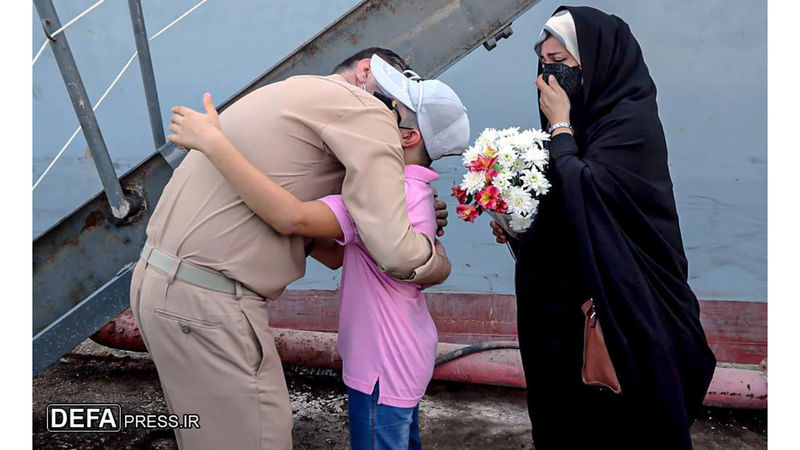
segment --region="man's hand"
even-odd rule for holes
[[[434,243],[434,250],[439,256],[442,259],[443,263],[439,268],[436,275],[435,279],[442,280],[435,283],[425,284],[421,286],[423,290],[428,288],[432,286],[441,284],[448,278],[451,271],[451,264],[449,260],[445,248],[437,238]]]
[[[213,148],[213,142],[222,135],[219,117],[214,107],[210,93],[205,93],[203,98],[204,114],[184,106],[177,106],[172,108],[171,124],[168,130],[172,133],[168,137],[169,141],[185,148],[201,151],[205,154]]]
[[[433,188],[434,198],[435,215],[437,222],[437,226],[438,226],[436,234],[440,237],[444,235],[444,227],[446,227],[448,223],[447,221],[448,213],[446,209],[446,203],[443,201],[438,199],[438,192],[436,188]]]
[[[502,228],[495,220],[490,221],[490,225],[494,234],[496,238],[496,242],[500,244],[508,243],[508,237],[506,233]]]

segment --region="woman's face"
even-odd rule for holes
[[[552,63],[563,63],[570,67],[574,67],[579,65],[577,60],[573,56],[563,45],[561,42],[552,35],[549,35],[542,43],[540,50],[541,54],[540,62],[549,64]]]

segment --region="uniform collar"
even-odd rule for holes
[[[349,84],[351,84],[340,74],[331,74],[327,76],[327,77],[335,80]]]

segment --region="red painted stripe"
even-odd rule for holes
[[[515,295],[463,293],[426,293],[430,311],[436,324],[440,341],[461,344],[471,344],[489,340],[517,340]],[[757,364],[767,357],[767,302],[747,302],[716,300],[701,300],[700,304],[701,310],[701,320],[711,347],[719,361],[743,364]],[[278,328],[333,332],[337,330],[338,312],[338,291],[318,290],[293,290],[285,293],[280,299],[270,302],[269,308],[271,326]]]
[[[341,368],[341,362],[336,351],[336,332],[338,316],[338,291],[300,291],[289,291],[279,299],[269,303],[270,323],[276,338],[276,346],[284,362],[311,367]],[[439,353],[451,351],[463,345],[492,340],[516,341],[516,304],[514,295],[428,293],[427,297],[430,309],[439,331]],[[767,358],[767,303],[705,300],[700,302],[702,322],[709,342],[719,361],[743,364],[759,364]],[[515,350],[498,350],[473,354],[447,363],[437,368],[434,373],[434,379],[518,387],[525,387],[519,352]],[[767,404],[767,379],[764,364],[760,370],[718,366],[705,400],[706,405],[729,407],[765,409]],[[144,350],[144,346],[129,309],[92,336],[97,342],[111,347],[132,350]]]
[[[508,350],[494,350],[471,354],[448,362],[436,368],[433,374],[433,379],[467,383],[486,384],[526,389],[525,380],[519,350]],[[717,367],[704,401],[704,405],[730,408],[767,409],[767,378],[765,370],[756,368],[749,369],[728,367]],[[282,360],[286,363],[307,367],[326,368],[341,370],[341,359],[336,351],[337,333],[319,332],[273,328],[276,346]],[[439,343],[437,350],[438,356],[463,347],[457,344]]]
[[[485,341],[513,341],[517,340],[516,319],[516,304],[514,295],[439,293],[428,293],[427,297],[431,313],[438,329],[440,342],[459,344],[472,344]],[[767,303],[714,300],[704,300],[700,302],[701,319],[710,345],[719,361],[742,364],[758,364],[767,357]],[[337,331],[338,313],[338,291],[289,291],[279,299],[269,303],[270,325],[275,328],[329,332]],[[93,338],[99,342],[112,347],[133,350],[143,350],[144,346],[128,311],[102,328]]]

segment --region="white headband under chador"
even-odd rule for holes
[[[534,50],[540,58],[541,56],[541,47],[542,43],[548,36],[548,34],[556,37],[577,61],[580,66],[581,62],[580,55],[575,24],[573,18],[568,10],[563,10],[552,16],[545,24],[535,44]]]

